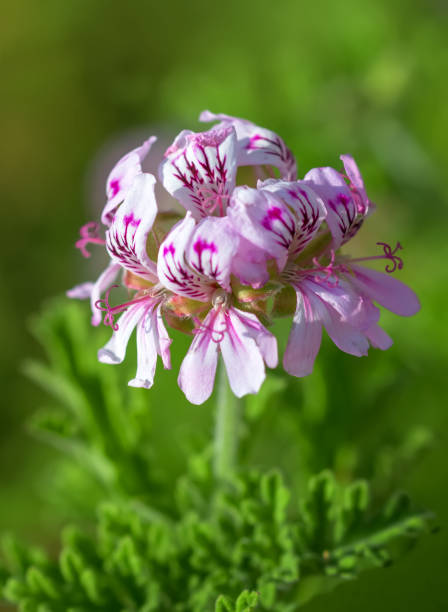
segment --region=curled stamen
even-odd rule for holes
[[[94,244],[105,245],[105,240],[101,239],[98,234],[99,227],[98,223],[94,222],[90,222],[80,227],[80,234],[81,238],[74,244],[76,248],[80,249],[82,256],[86,258],[90,258],[91,254],[85,249],[86,245],[90,243]]]
[[[375,260],[380,259],[388,259],[391,263],[386,265],[385,270],[388,273],[392,273],[398,268],[400,271],[403,267],[403,260],[396,254],[397,250],[403,249],[402,245],[398,241],[393,251],[389,244],[382,242],[375,243],[383,247],[384,254],[382,255],[358,258],[349,260],[348,263],[355,263],[359,262]]]
[[[114,331],[117,331],[119,327],[117,323],[114,322],[114,315],[113,310],[109,303],[109,294],[113,288],[118,288],[120,285],[113,285],[106,291],[104,300],[99,300],[95,302],[95,307],[101,311],[107,312],[104,317],[103,322],[106,326],[110,326]]]
[[[385,258],[390,260],[391,264],[386,264],[385,271],[389,273],[392,273],[398,268],[400,271],[403,267],[403,261],[400,257],[395,254],[398,250],[402,250],[403,248],[401,244],[397,242],[394,251],[389,244],[381,242],[376,242],[377,245],[383,246],[384,256]]]
[[[147,288],[137,294],[138,297],[129,301],[118,305],[112,308],[109,303],[109,294],[113,288],[118,288],[120,285],[113,285],[106,291],[104,300],[99,300],[95,303],[95,307],[102,311],[106,312],[103,321],[104,324],[111,327],[115,332],[119,328],[118,323],[115,323],[114,318],[116,315],[122,312],[131,306],[140,302],[148,300],[148,298],[153,299],[162,298],[163,292],[157,287],[155,292]]]

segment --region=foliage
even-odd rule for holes
[[[285,391],[285,382],[275,377],[260,395],[249,399],[246,409],[240,471],[230,482],[217,481],[213,473],[209,443],[200,436],[196,452],[188,451],[186,473],[176,475],[159,469],[153,449],[159,433],[152,428],[144,393],[129,390],[121,381],[120,369],[103,367],[96,362],[91,335],[79,304],[56,302],[34,324],[35,332],[47,349],[48,365],[33,361],[26,365],[27,373],[54,395],[59,407],[40,412],[31,422],[32,431],[64,452],[71,460],[61,460],[66,488],[61,493],[70,507],[81,494],[80,515],[90,519],[84,528],[71,527],[64,530],[60,554],[56,558],[20,544],[8,535],[3,542],[4,562],[0,572],[3,599],[16,603],[23,612],[139,611],[180,612],[249,612],[253,610],[292,612],[317,595],[374,567],[385,567],[416,542],[419,536],[433,529],[432,514],[416,510],[403,492],[383,501],[385,489],[372,500],[372,489],[364,479],[342,485],[329,470],[309,478],[301,494],[285,482],[279,470],[257,470],[250,464],[249,429],[262,421],[271,402]],[[396,454],[407,462],[427,443],[423,433]],[[73,478],[77,470],[85,477]]]

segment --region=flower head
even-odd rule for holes
[[[153,383],[158,354],[166,368],[171,367],[167,326],[189,333],[193,340],[180,368],[178,383],[191,403],[203,403],[212,393],[218,360],[222,358],[232,390],[238,396],[258,392],[265,377],[265,367],[277,367],[277,338],[266,328],[276,316],[290,316],[293,324],[283,359],[284,369],[294,376],[310,375],[320,344],[323,327],[339,349],[356,356],[366,355],[370,346],[386,350],[393,342],[379,326],[379,305],[405,317],[416,313],[420,307],[414,292],[391,274],[403,267],[399,242],[395,248],[379,241],[382,252],[359,259],[340,254],[340,248],[354,236],[374,208],[367,196],[363,180],[353,157],[342,155],[343,171],[327,167],[313,169],[298,181],[296,161],[279,135],[243,119],[203,111],[200,120],[219,122],[207,131],[196,133],[185,129],[175,139],[160,164],[159,178],[165,190],[186,209],[184,217],[167,216],[159,212],[154,191],[156,177],[143,172],[141,165],[155,137],[122,158],[108,176],[106,189],[108,200],[101,216],[106,231],[103,239],[96,224],[83,226],[77,245],[85,255],[87,243],[104,245],[111,262],[95,283],[85,283],[69,291],[70,297],[91,299],[94,325],[102,320],[114,330],[111,339],[99,353],[99,360],[109,364],[123,361],[130,336],[136,328],[138,363],[132,386],[150,387]],[[119,274],[130,298],[111,307],[109,296]],[[240,166],[253,167],[254,185],[236,185]],[[364,266],[367,262],[384,260],[385,272]]]

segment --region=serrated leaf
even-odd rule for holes
[[[54,582],[50,577],[46,575],[37,567],[30,567],[26,573],[26,580],[31,592],[37,595],[43,595],[51,599],[58,599],[58,590]]]
[[[290,491],[283,485],[283,480],[280,473],[276,471],[272,471],[262,477],[260,483],[260,487],[261,497],[264,503],[268,505],[272,508],[273,518],[277,523],[281,523],[285,517],[285,511],[290,499]]]

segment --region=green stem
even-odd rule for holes
[[[215,431],[214,438],[214,468],[215,476],[219,479],[229,479],[234,473],[236,465],[239,433],[239,419],[242,401],[233,394],[228,383],[226,371],[224,366],[221,362],[219,365]]]

